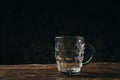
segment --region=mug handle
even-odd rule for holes
[[[94,47],[95,46],[93,46],[89,44],[87,44],[86,46],[85,44],[85,49],[90,48],[91,51],[89,52],[91,53],[89,59],[87,61],[83,62],[83,66],[87,65],[88,64],[89,64],[93,57],[96,51]]]

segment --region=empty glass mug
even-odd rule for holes
[[[55,37],[55,55],[58,71],[61,73],[71,75],[79,75],[81,70],[81,68],[84,64],[88,64],[91,60],[93,56],[93,53],[95,53],[95,50],[93,46],[89,45],[89,48],[91,48],[91,54],[89,58],[86,62],[83,62],[84,54],[85,45],[86,47],[88,46],[86,45],[85,44],[84,37],[78,36],[63,36],[61,37]]]

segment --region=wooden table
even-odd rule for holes
[[[0,65],[0,80],[120,80],[120,63],[108,63],[106,62],[102,63],[98,62],[96,63],[91,63],[83,67],[82,68],[81,74],[78,76],[69,76],[58,73],[57,69],[56,64],[30,64],[14,65]]]

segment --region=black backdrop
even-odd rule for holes
[[[67,1],[50,1],[32,0],[34,1],[28,0],[3,0],[5,1],[0,4],[2,5],[1,10],[1,51],[0,56],[1,54],[1,60],[0,64],[13,64],[34,63],[55,63],[54,52],[54,40],[55,36],[68,35],[80,35],[85,37],[87,43],[94,45],[96,49],[96,53],[94,57],[93,61],[101,61],[116,62],[120,62],[120,51],[119,47],[120,41],[119,33],[120,29],[120,19],[119,4],[118,2],[114,2],[110,0],[84,0],[78,1],[76,2],[71,0]]]

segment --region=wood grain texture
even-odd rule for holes
[[[76,76],[71,76],[60,74],[57,70],[56,64],[30,64],[14,65],[0,65],[0,80],[120,80],[120,63],[109,63],[106,62],[102,63],[91,63],[87,65],[82,67],[82,70],[80,75]]]

